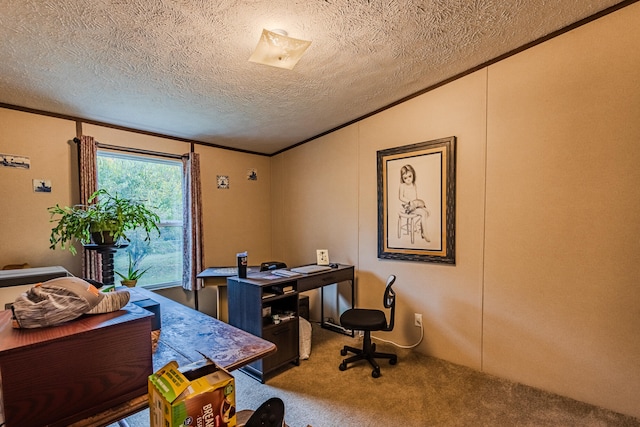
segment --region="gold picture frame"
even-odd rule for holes
[[[445,138],[377,151],[378,199],[378,258],[451,264],[455,264],[456,137]]]

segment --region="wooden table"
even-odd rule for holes
[[[159,303],[161,311],[161,332],[158,347],[153,356],[153,368],[155,372],[171,360],[175,360],[181,365],[201,360],[206,356],[220,366],[231,371],[253,362],[276,351],[275,344],[199,312],[160,295],[142,288],[130,288],[133,302],[150,298]],[[72,424],[73,427],[103,426],[116,422],[148,407],[148,395],[144,394],[114,408]]]

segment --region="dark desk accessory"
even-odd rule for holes
[[[237,253],[237,257],[238,277],[241,278],[246,278],[247,276],[247,252]]]

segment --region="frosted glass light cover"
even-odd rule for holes
[[[292,70],[303,54],[312,42],[293,38],[264,29],[255,50],[249,59],[252,62]]]

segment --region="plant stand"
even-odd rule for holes
[[[129,245],[125,243],[117,245],[113,244],[87,244],[83,246],[87,250],[94,250],[102,255],[102,283],[105,285],[115,285],[114,272],[114,254],[120,249],[125,248]]]

